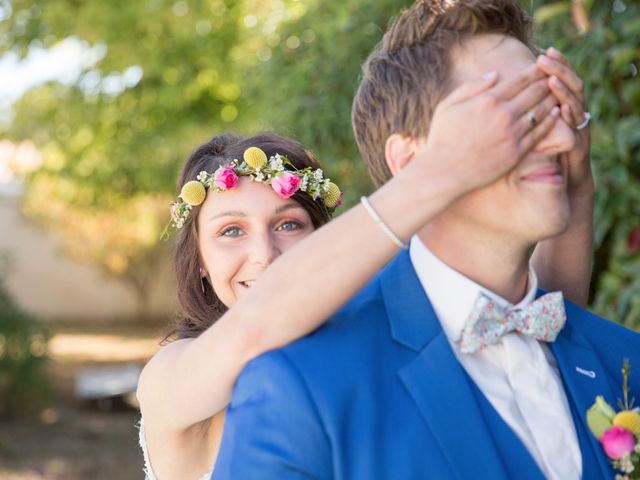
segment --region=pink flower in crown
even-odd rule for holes
[[[301,181],[300,177],[293,174],[285,171],[280,175],[272,179],[271,185],[275,192],[282,198],[289,198],[293,195],[298,191]]]
[[[237,184],[238,178],[232,166],[229,166],[222,169],[220,169],[216,172],[214,181],[217,186],[223,190],[233,189]]]
[[[600,440],[608,457],[615,460],[621,459],[624,455],[633,451],[635,446],[635,438],[631,432],[621,427],[615,425],[610,429],[605,431]]]

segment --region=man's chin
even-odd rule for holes
[[[548,218],[544,225],[540,230],[540,236],[537,241],[541,241],[546,240],[560,236],[568,230],[570,226],[570,216],[567,209],[567,213],[552,219]]]

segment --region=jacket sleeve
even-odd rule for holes
[[[320,419],[318,411],[300,374],[286,355],[280,351],[271,351],[257,358],[247,365],[238,380],[231,403],[226,413],[221,447],[211,480],[265,479],[289,480],[328,479],[332,477],[330,444]]]

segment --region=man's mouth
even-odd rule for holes
[[[557,164],[547,164],[534,169],[521,177],[522,180],[541,183],[554,184],[564,184],[564,177],[561,166]]]

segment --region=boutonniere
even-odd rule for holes
[[[629,392],[628,381],[630,370],[629,360],[625,359],[622,370],[623,378],[623,400],[618,400],[619,411],[617,412],[606,402],[602,396],[597,396],[594,404],[587,412],[587,423],[592,433],[601,443],[606,454],[612,462],[613,468],[622,473],[616,475],[615,480],[627,480],[640,479],[640,407],[634,407],[635,398],[629,399]]]

